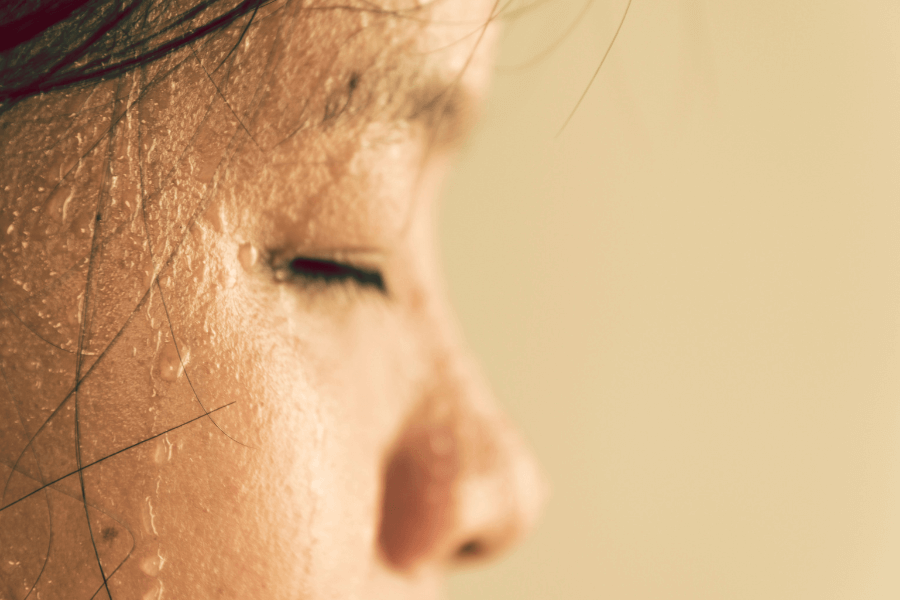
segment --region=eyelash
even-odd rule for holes
[[[352,265],[331,260],[305,257],[293,258],[284,268],[290,276],[312,284],[340,285],[355,284],[361,287],[375,290],[382,294],[387,294],[387,289],[382,275],[379,271],[360,268]]]

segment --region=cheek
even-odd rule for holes
[[[86,472],[87,495],[104,515],[117,515],[134,546],[112,582],[124,596],[163,590],[175,597],[207,597],[209,590],[224,589],[238,597],[257,597],[261,589],[277,597],[297,597],[315,541],[315,465],[320,465],[322,425],[317,394],[308,384],[304,364],[295,350],[272,336],[272,326],[246,286],[237,255],[222,254],[210,236],[199,230],[186,239],[182,251],[160,275],[158,285],[80,392],[80,417],[85,462],[108,455],[131,444],[139,444]],[[102,557],[110,572],[122,562],[111,555]]]
[[[381,449],[393,425],[390,415],[400,412],[394,403],[397,382],[386,362],[371,359],[385,354],[383,346],[392,322],[378,308],[342,309],[332,315],[317,300],[312,311],[300,292],[268,280],[239,241],[201,226],[187,242],[182,255],[195,257],[189,269],[186,258],[179,258],[160,279],[179,351],[190,356],[182,373],[174,353],[169,371],[193,393],[196,410],[216,411],[191,433],[186,432],[175,453],[179,459],[168,460],[168,448],[162,448],[165,488],[149,494],[166,518],[156,518],[160,539],[165,541],[164,555],[202,571],[213,567],[235,573],[232,588],[297,584],[322,588],[320,592],[350,591],[364,583],[347,576],[347,572],[363,576],[372,557],[380,507]],[[209,551],[197,556],[197,544],[203,544]],[[172,569],[172,584],[184,574]]]

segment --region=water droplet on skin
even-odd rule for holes
[[[216,233],[223,234],[227,228],[227,223],[224,212],[224,205],[220,202],[213,202],[204,213],[205,219]]]
[[[242,266],[246,271],[250,271],[257,262],[258,258],[258,250],[253,245],[248,242],[243,244],[239,247],[238,256],[240,262]]]
[[[155,446],[154,455],[154,463],[161,465],[171,460],[174,445],[165,436],[158,439]]]
[[[143,571],[147,576],[154,577],[158,575],[160,569],[159,562],[159,558],[155,556],[151,556],[144,559],[140,564],[141,571]]]
[[[158,547],[155,555],[148,556],[140,562],[140,568],[145,574],[152,577],[156,577],[163,568],[165,564],[166,560],[162,555]]]
[[[50,181],[55,182],[61,181],[75,166],[78,160],[75,156],[71,156],[65,152],[59,152],[53,159],[48,162],[48,167],[46,172]]]
[[[50,195],[44,206],[44,213],[53,221],[59,224],[65,223],[68,217],[72,198],[74,197],[74,191],[73,187],[64,183],[60,183]]]
[[[158,366],[160,378],[165,381],[172,382],[176,381],[182,374],[184,370],[184,365],[189,361],[189,349],[184,345],[179,356],[179,350],[173,342],[166,342],[161,350],[159,354]]]
[[[153,459],[156,464],[162,464],[166,462],[167,452],[162,438],[159,438],[155,444]]]
[[[228,265],[226,265],[220,270],[218,279],[219,285],[225,290],[233,288],[236,282],[236,278],[234,270]]]
[[[161,581],[155,580],[151,586],[150,590],[145,593],[142,597],[142,600],[161,600],[163,596],[163,585]]]
[[[150,497],[146,496],[146,505],[143,514],[143,524],[146,534],[158,535],[155,525],[155,520],[156,516]]]
[[[70,325],[75,325],[81,322],[83,305],[83,294],[78,296],[78,301],[70,306],[66,311],[67,319]]]
[[[94,230],[95,221],[94,214],[86,213],[76,219],[73,223],[72,230],[76,236],[88,237],[92,235]]]

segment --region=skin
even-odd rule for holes
[[[501,412],[464,347],[444,296],[435,248],[434,203],[455,148],[471,122],[486,83],[494,31],[490,5],[478,0],[447,0],[430,7],[390,6],[378,11],[341,10],[282,1],[264,7],[232,53],[246,21],[118,79],[28,99],[0,117],[0,251],[3,257],[0,279],[0,484],[0,598],[138,598],[392,599],[437,597],[447,569],[494,556],[521,539],[537,516],[544,489],[534,462]]]

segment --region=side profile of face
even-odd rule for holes
[[[247,19],[113,80],[31,97],[0,116],[0,300],[0,484],[0,599],[139,598],[394,599],[439,597],[442,576],[452,567],[495,555],[522,537],[537,515],[543,489],[535,465],[493,400],[459,337],[444,297],[435,249],[434,203],[454,149],[474,117],[489,74],[494,7],[482,0],[443,0],[428,6],[314,5],[290,0],[268,4]]]

